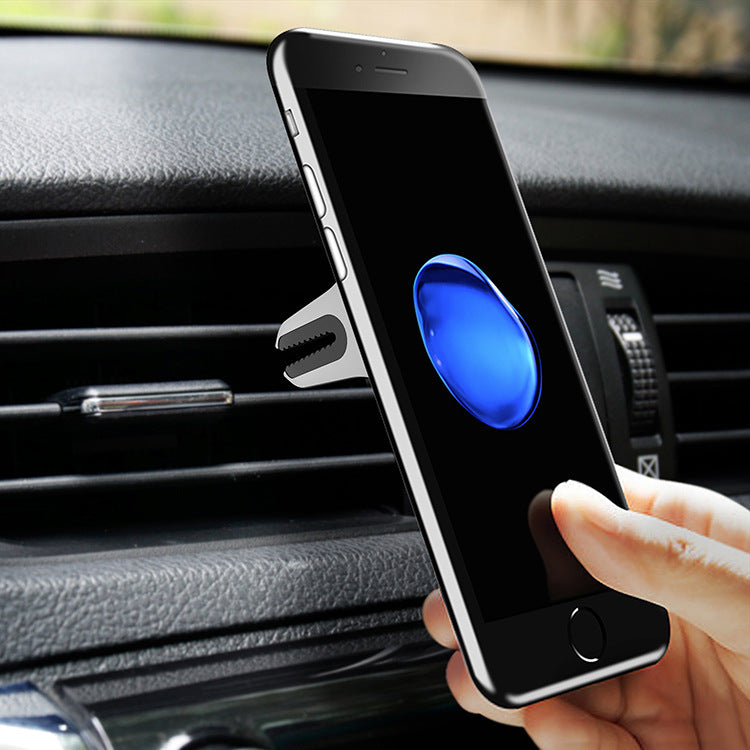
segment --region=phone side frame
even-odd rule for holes
[[[423,533],[454,629],[473,679],[487,696],[497,696],[497,690],[492,680],[474,627],[432,504],[423,473],[410,439],[405,419],[398,403],[390,375],[379,347],[372,322],[360,286],[352,269],[352,262],[322,174],[322,170],[310,138],[283,54],[284,36],[294,34],[296,29],[278,38],[269,52],[269,72],[282,116],[290,108],[297,124],[298,133],[294,137],[289,131],[290,141],[301,174],[304,163],[312,167],[318,179],[318,186],[326,206],[324,217],[315,217],[321,235],[325,227],[331,228],[335,234],[348,271],[343,281],[334,273],[361,345],[362,356],[387,418],[389,431],[396,446]],[[416,46],[445,51],[443,46],[426,43],[411,43]],[[396,40],[364,37],[371,41],[392,44]],[[330,249],[322,236],[326,252],[333,267]],[[333,32],[315,32],[316,34],[338,36]],[[312,33],[306,29],[299,32]]]

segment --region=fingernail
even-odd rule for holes
[[[435,589],[428,594],[423,603],[422,607],[422,611],[424,612],[440,606],[441,604],[441,596],[439,590]]]

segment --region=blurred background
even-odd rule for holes
[[[746,79],[750,76],[750,0],[376,0],[89,0],[0,0],[0,22],[5,28],[24,27],[116,33],[149,33],[229,39],[265,43],[284,30],[298,25],[444,43],[458,49],[473,60],[565,66],[599,67],[690,75],[708,74]]]

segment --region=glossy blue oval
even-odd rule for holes
[[[474,416],[491,427],[505,430],[518,428],[530,418],[537,406],[541,392],[541,364],[535,340],[523,319],[484,273],[473,263],[458,255],[442,253],[423,265],[416,276],[413,289],[415,310],[422,337],[431,362],[450,392],[462,406]]]

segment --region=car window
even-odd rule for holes
[[[6,25],[134,33],[153,33],[195,37],[207,37],[267,43],[286,28],[307,26],[374,35],[435,41],[451,45],[473,60],[591,68],[614,68],[634,71],[746,78],[750,59],[750,1],[699,2],[695,0],[471,0],[430,3],[423,0],[368,2],[306,2],[299,0],[238,2],[234,0],[28,0],[20,2],[4,1],[0,6]]]

